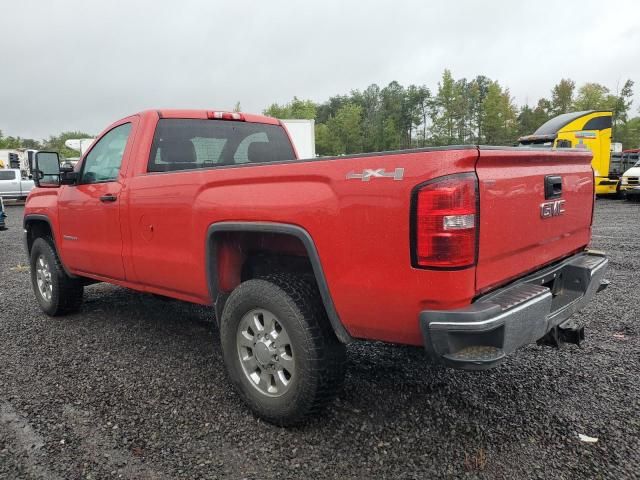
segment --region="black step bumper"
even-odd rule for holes
[[[584,307],[597,293],[609,284],[603,279],[609,261],[602,252],[586,251],[538,271],[502,288],[481,297],[467,307],[449,311],[427,310],[420,312],[419,319],[426,350],[433,359],[450,367],[471,370],[481,370],[496,366],[511,352],[524,345],[536,342],[554,328],[562,325],[570,316]]]

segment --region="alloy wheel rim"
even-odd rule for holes
[[[289,335],[282,324],[273,313],[265,309],[253,309],[245,314],[240,321],[236,337],[236,344],[241,366],[244,374],[251,385],[264,395],[272,397],[279,397],[288,391],[296,374],[294,354]]]
[[[43,255],[39,255],[36,261],[36,281],[39,292],[41,296],[45,301],[50,302],[52,295],[52,275],[49,263]]]

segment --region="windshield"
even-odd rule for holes
[[[623,154],[624,163],[628,165],[630,167],[628,168],[636,167],[640,167],[640,152],[635,152],[631,153],[627,153]]]

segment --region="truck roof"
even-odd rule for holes
[[[155,110],[148,110],[140,113],[143,114],[147,114],[154,111],[160,118],[177,118],[200,119],[208,119],[211,112],[236,113],[225,110],[215,109],[208,110],[188,109],[159,109]],[[253,123],[262,123],[266,124],[279,125],[281,124],[279,120],[272,117],[247,113],[238,112],[245,121]]]
[[[611,116],[613,112],[609,111],[590,110],[586,111],[572,112],[559,115],[546,122],[535,131],[534,135],[556,134],[564,127],[570,123],[580,118],[596,113],[603,113],[603,116]],[[593,125],[597,128],[589,128],[586,124],[580,129],[584,130],[597,129],[599,130],[598,125]]]
[[[611,122],[612,112],[607,110],[589,110],[585,111],[571,112],[559,115],[549,120],[539,127],[533,134],[524,136],[518,140],[522,142],[531,142],[537,140],[546,140],[551,141],[556,139],[558,132],[573,122],[583,117],[592,117],[585,120],[584,124],[580,125],[579,130],[603,130],[607,128],[611,128]],[[599,121],[603,116],[608,120]],[[603,114],[594,117],[593,114]]]

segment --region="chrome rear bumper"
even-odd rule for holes
[[[497,365],[510,353],[523,345],[535,342],[557,327],[582,308],[600,291],[609,284],[603,279],[609,261],[602,252],[588,251],[576,255],[549,267],[544,268],[509,285],[481,297],[466,308],[448,311],[426,310],[420,313],[419,320],[423,335],[425,347],[432,358],[451,367],[472,370],[486,369]]]

